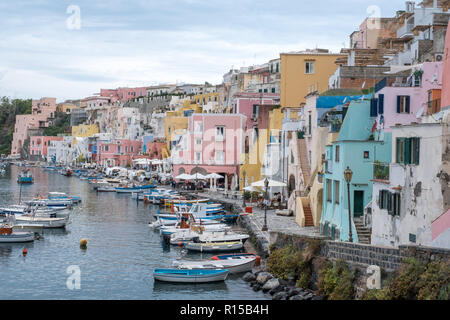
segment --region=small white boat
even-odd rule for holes
[[[29,242],[34,241],[35,237],[34,236],[34,232],[20,232],[14,231],[12,226],[8,224],[3,224],[1,225],[0,226],[0,243],[16,243]]]
[[[191,242],[214,243],[236,242],[239,241],[245,242],[249,238],[249,234],[244,234],[236,233],[232,231],[202,231],[201,233],[192,229],[183,229],[171,234],[170,243],[174,245],[177,245],[181,243]]]
[[[240,242],[229,242],[215,243],[189,242],[185,244],[185,248],[188,250],[192,251],[205,252],[224,252],[240,250],[244,247],[242,241],[238,241]]]
[[[226,269],[232,274],[240,273],[245,272],[251,271],[254,266],[256,261],[256,257],[255,256],[251,257],[242,257],[234,259],[218,260],[177,260],[173,262],[173,266],[182,269]]]
[[[45,228],[65,228],[69,221],[69,217],[59,218],[55,218],[41,217],[29,215],[22,215],[15,218],[16,222],[19,227],[22,223],[25,225],[31,225],[35,224],[37,225],[41,225]]]
[[[211,282],[224,281],[228,275],[230,271],[220,269],[216,270],[202,269],[155,269],[153,273],[154,279],[160,281],[182,283],[204,283]]]

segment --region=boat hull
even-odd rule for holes
[[[190,242],[186,244],[185,243],[185,248],[190,251],[205,252],[225,252],[241,250],[243,248],[243,244],[242,242],[236,243],[212,243],[214,244],[206,243],[198,243]]]
[[[160,281],[178,283],[204,283],[213,282],[224,281],[228,275],[229,271],[227,270],[204,270],[206,269],[198,270],[169,269],[155,269],[154,274],[154,279]]]
[[[8,235],[2,234],[0,234],[0,243],[15,243],[30,242],[34,241],[34,233],[32,232],[12,232],[14,233]]]
[[[228,270],[230,274],[234,274],[252,271],[255,264],[256,259],[255,257],[249,258],[244,258],[237,260],[211,260],[195,261],[183,260],[174,262],[174,266],[181,269],[188,269],[195,268],[208,270],[215,269],[224,269]]]

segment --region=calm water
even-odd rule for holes
[[[182,248],[176,247],[164,248],[159,233],[148,228],[148,222],[152,220],[151,212],[157,208],[138,203],[127,194],[105,193],[95,193],[89,183],[76,177],[70,178],[38,168],[30,168],[35,178],[35,184],[22,186],[22,199],[28,199],[37,194],[58,191],[81,196],[83,201],[72,210],[71,223],[63,230],[43,230],[43,239],[27,244],[0,244],[0,299],[158,299],[171,300],[175,299],[244,300],[268,299],[271,297],[259,292],[254,292],[249,285],[242,280],[240,275],[230,275],[224,283],[198,284],[174,284],[155,282],[152,275],[152,269],[162,267],[170,267],[173,260],[183,255]],[[6,175],[0,178],[0,205],[16,204],[19,200],[19,185],[16,181],[20,168],[16,166],[8,166]],[[66,271],[72,265],[79,266],[81,273],[81,288],[77,290],[69,290],[66,283],[70,274]],[[88,250],[80,250],[79,243],[82,238],[88,239]],[[29,253],[25,258],[22,254],[22,250],[25,245]],[[198,258],[202,255],[189,253],[187,257]],[[212,256],[203,254],[203,259]]]

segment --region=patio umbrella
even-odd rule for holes
[[[269,182],[268,187],[286,187],[287,185],[285,183],[273,180],[268,179]],[[265,179],[258,181],[251,184],[251,186],[256,187],[260,187],[265,188]]]
[[[207,178],[208,177],[199,173],[195,173],[195,174],[190,175],[191,179],[200,180],[206,180]]]
[[[224,187],[225,189],[225,193],[229,192],[228,191],[228,176],[226,173],[225,178],[225,183]]]
[[[254,192],[260,192],[262,191],[256,188],[258,187],[249,186],[244,188],[245,191]]]
[[[182,174],[174,178],[182,180],[188,180],[192,179],[191,175],[189,175],[185,173]]]
[[[205,177],[207,178],[211,178],[216,179],[224,178],[223,176],[216,173],[211,173],[213,174],[209,174]]]

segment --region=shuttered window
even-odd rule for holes
[[[397,113],[410,113],[410,96],[397,96]]]
[[[419,165],[420,151],[420,137],[415,137],[411,138],[396,138],[396,162],[404,164],[412,164]]]
[[[370,100],[370,117],[377,117],[378,113],[378,99],[375,98]]]
[[[378,99],[378,114],[384,114],[384,94],[379,94]]]

